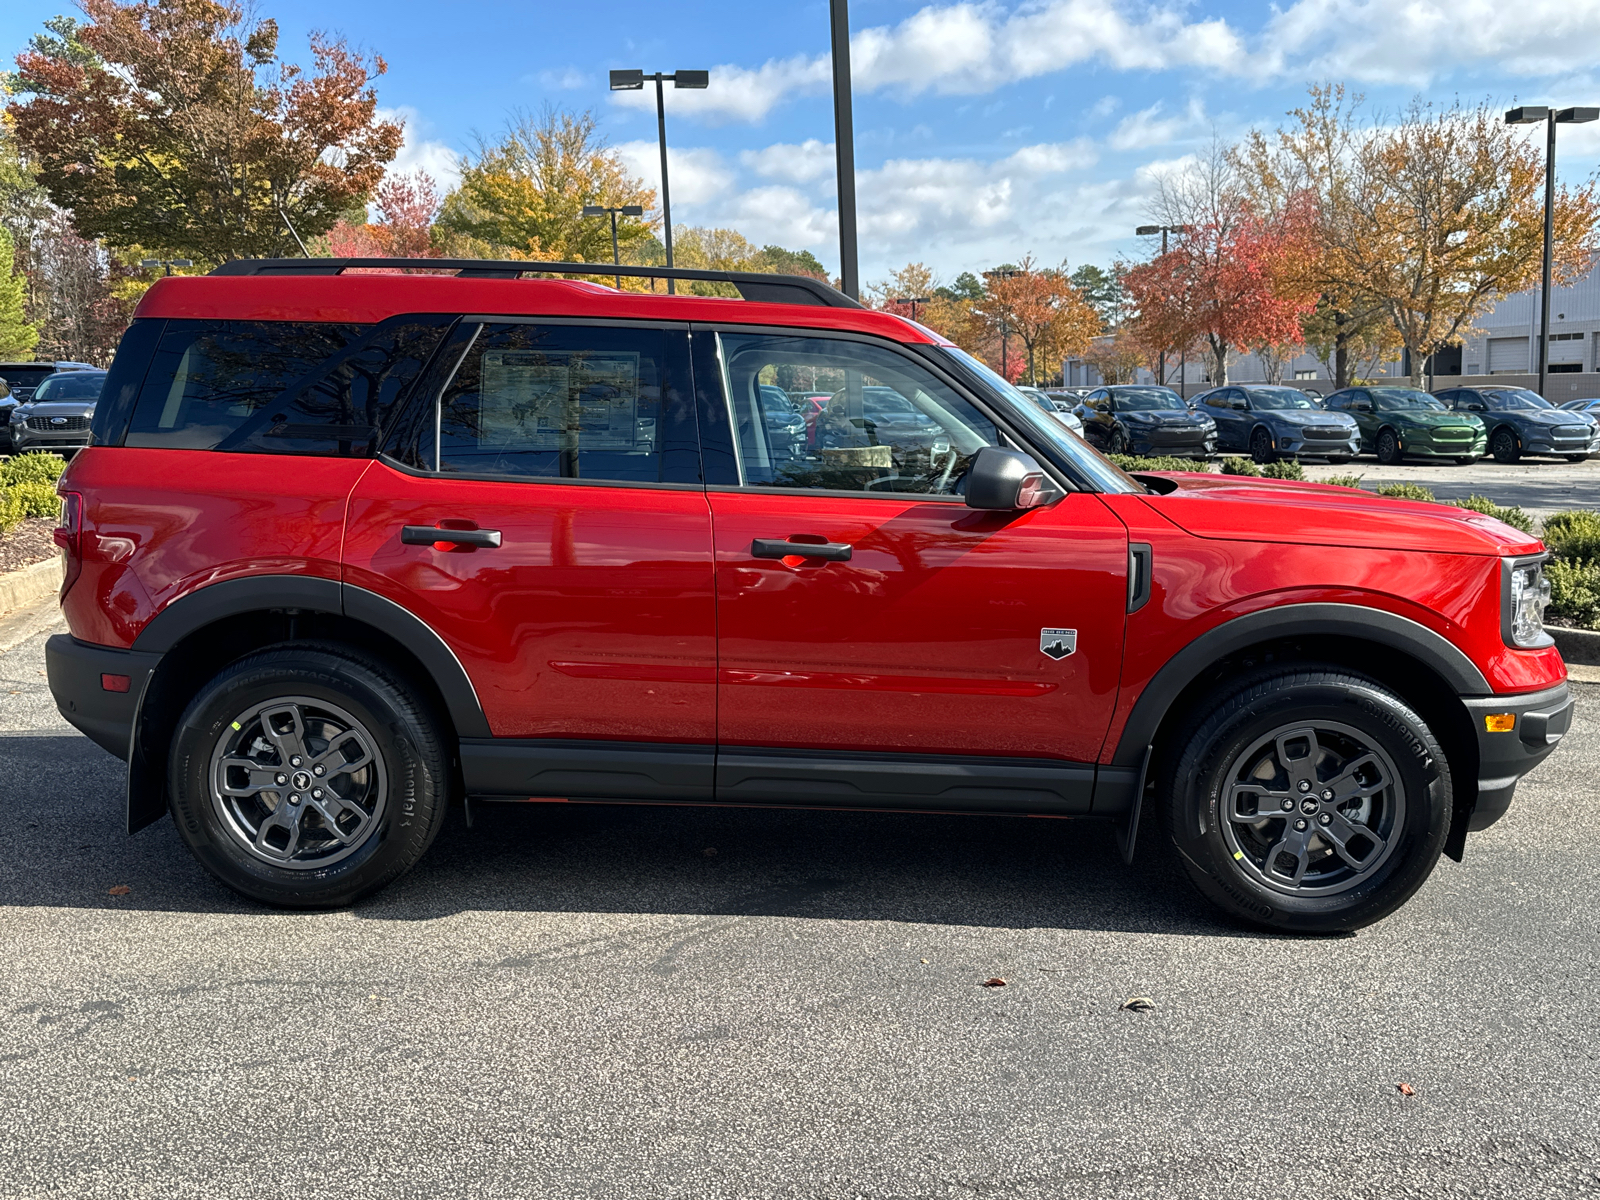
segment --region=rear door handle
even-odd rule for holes
[[[480,529],[453,529],[424,526],[407,525],[402,528],[401,541],[407,545],[431,545],[435,543],[447,543],[472,547],[497,548],[503,543],[500,530]]]
[[[847,543],[817,543],[797,542],[780,539],[753,539],[751,555],[756,558],[779,559],[791,556],[820,559],[828,561],[848,561],[852,558],[853,546]]]

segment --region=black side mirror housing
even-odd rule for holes
[[[1011,511],[1031,508],[1043,503],[1048,490],[1046,478],[1040,466],[1030,455],[997,447],[984,447],[973,456],[966,481],[965,498],[967,506],[977,509]]]

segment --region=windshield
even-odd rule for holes
[[[1252,387],[1248,392],[1255,407],[1259,409],[1277,410],[1290,409],[1317,409],[1321,407],[1305,393],[1297,389],[1282,386]]]
[[[1058,457],[1067,461],[1101,491],[1118,493],[1146,492],[1143,486],[1102,457],[1069,431],[1065,425],[1037,409],[1021,391],[974,357],[957,347],[940,346],[932,348],[956,361],[966,375],[976,377],[990,398],[1007,406],[1034,438],[1054,451]]]
[[[34,402],[57,401],[94,401],[98,399],[106,376],[98,372],[63,372],[52,375],[39,385],[32,398]]]
[[[1118,387],[1111,391],[1115,410],[1120,411],[1186,411],[1186,406],[1180,396],[1173,390],[1162,387]]]
[[[1447,411],[1445,405],[1427,393],[1417,389],[1384,388],[1370,390],[1376,407],[1380,411],[1424,410],[1435,411]]]
[[[53,368],[46,366],[41,367],[8,367],[0,368],[0,375],[11,388],[27,390],[35,388],[53,372]]]
[[[1495,410],[1533,410],[1550,409],[1554,407],[1550,402],[1529,389],[1497,389],[1481,391],[1489,408]]]

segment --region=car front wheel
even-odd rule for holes
[[[1489,448],[1493,457],[1500,463],[1517,463],[1522,453],[1520,444],[1515,434],[1509,428],[1502,426],[1491,436]]]
[[[1249,443],[1249,448],[1253,461],[1259,464],[1270,464],[1277,461],[1277,455],[1274,450],[1272,436],[1268,430],[1263,427],[1259,427],[1252,431]]]
[[[297,643],[263,650],[226,667],[197,693],[182,717],[170,754],[171,809],[180,833],[202,864],[226,885],[257,900],[298,909],[345,906],[387,885],[417,862],[442,825],[450,788],[449,760],[436,718],[412,688],[390,670],[341,646]]]
[[[1187,874],[1205,896],[1236,917],[1270,928],[1307,933],[1345,932],[1377,921],[1403,904],[1424,882],[1440,856],[1452,812],[1450,767],[1431,729],[1401,698],[1371,679],[1334,667],[1306,666],[1298,669],[1268,668],[1234,683],[1203,704],[1165,762],[1159,781],[1162,814]]]
[[[1385,429],[1378,434],[1376,446],[1376,455],[1380,463],[1387,465],[1397,465],[1403,461],[1403,452],[1398,436],[1393,430]]]

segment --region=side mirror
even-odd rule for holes
[[[1046,478],[1037,462],[1029,455],[996,447],[984,447],[973,456],[967,477],[965,498],[967,506],[977,509],[1009,511],[1033,508],[1042,503],[1048,488]]]

